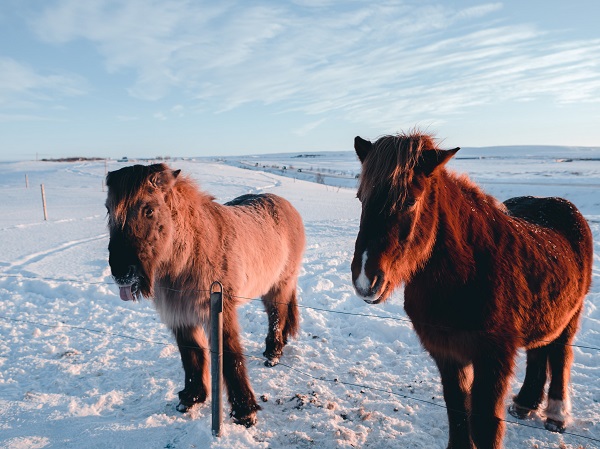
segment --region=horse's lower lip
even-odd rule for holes
[[[358,296],[360,296],[363,301],[369,304],[377,304],[383,301],[386,297],[386,290],[385,290],[380,294],[376,296],[375,295],[371,296],[364,296],[357,291]]]
[[[389,284],[388,285],[387,282],[383,288],[379,290],[379,292],[378,296],[370,297],[363,297],[363,299],[366,303],[371,304],[378,304],[384,301],[388,296],[389,291],[388,293]]]

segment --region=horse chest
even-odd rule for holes
[[[438,354],[468,363],[475,356],[481,341],[481,336],[477,329],[481,326],[483,312],[481,304],[473,304],[467,300],[461,301],[456,298],[443,295],[440,291],[420,289],[413,291],[407,285],[404,307],[424,348],[433,355]]]
[[[171,329],[186,327],[196,327],[200,326],[207,327],[209,320],[209,303],[208,299],[202,300],[202,298],[196,296],[179,294],[175,291],[169,289],[165,289],[163,294],[156,294],[153,302],[162,322]]]

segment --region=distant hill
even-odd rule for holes
[[[92,157],[69,157],[67,158],[44,158],[40,160],[42,161],[55,162],[76,162],[91,161],[95,161],[104,160],[104,158]]]

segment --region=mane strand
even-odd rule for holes
[[[408,134],[402,133],[380,137],[373,145],[372,150],[367,156],[363,164],[357,196],[361,201],[365,202],[374,195],[382,194],[388,196],[384,206],[393,212],[397,204],[405,200],[407,188],[411,180],[410,175],[417,164],[423,151],[438,149],[433,137],[419,132],[415,131]]]

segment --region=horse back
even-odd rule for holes
[[[260,260],[262,264],[271,265],[271,271],[277,271],[276,266],[287,267],[283,272],[297,273],[305,246],[305,237],[303,221],[299,213],[289,201],[277,195],[267,193],[265,194],[247,194],[236,198],[224,204],[224,217],[229,218],[228,239],[232,249],[248,256],[247,265],[257,265]]]
[[[542,197],[525,196],[510,198],[504,202],[510,216],[524,220],[549,234],[565,240],[570,245],[582,277],[587,285],[584,291],[587,291],[591,282],[591,269],[593,262],[593,238],[588,223],[576,206],[566,199],[558,197]]]
[[[301,217],[295,208],[285,199],[279,196],[272,194],[244,194],[224,204],[226,206],[239,215],[248,215],[253,216],[260,221],[271,221],[277,228],[289,228],[292,234],[303,234],[296,237],[303,239],[304,229]]]

